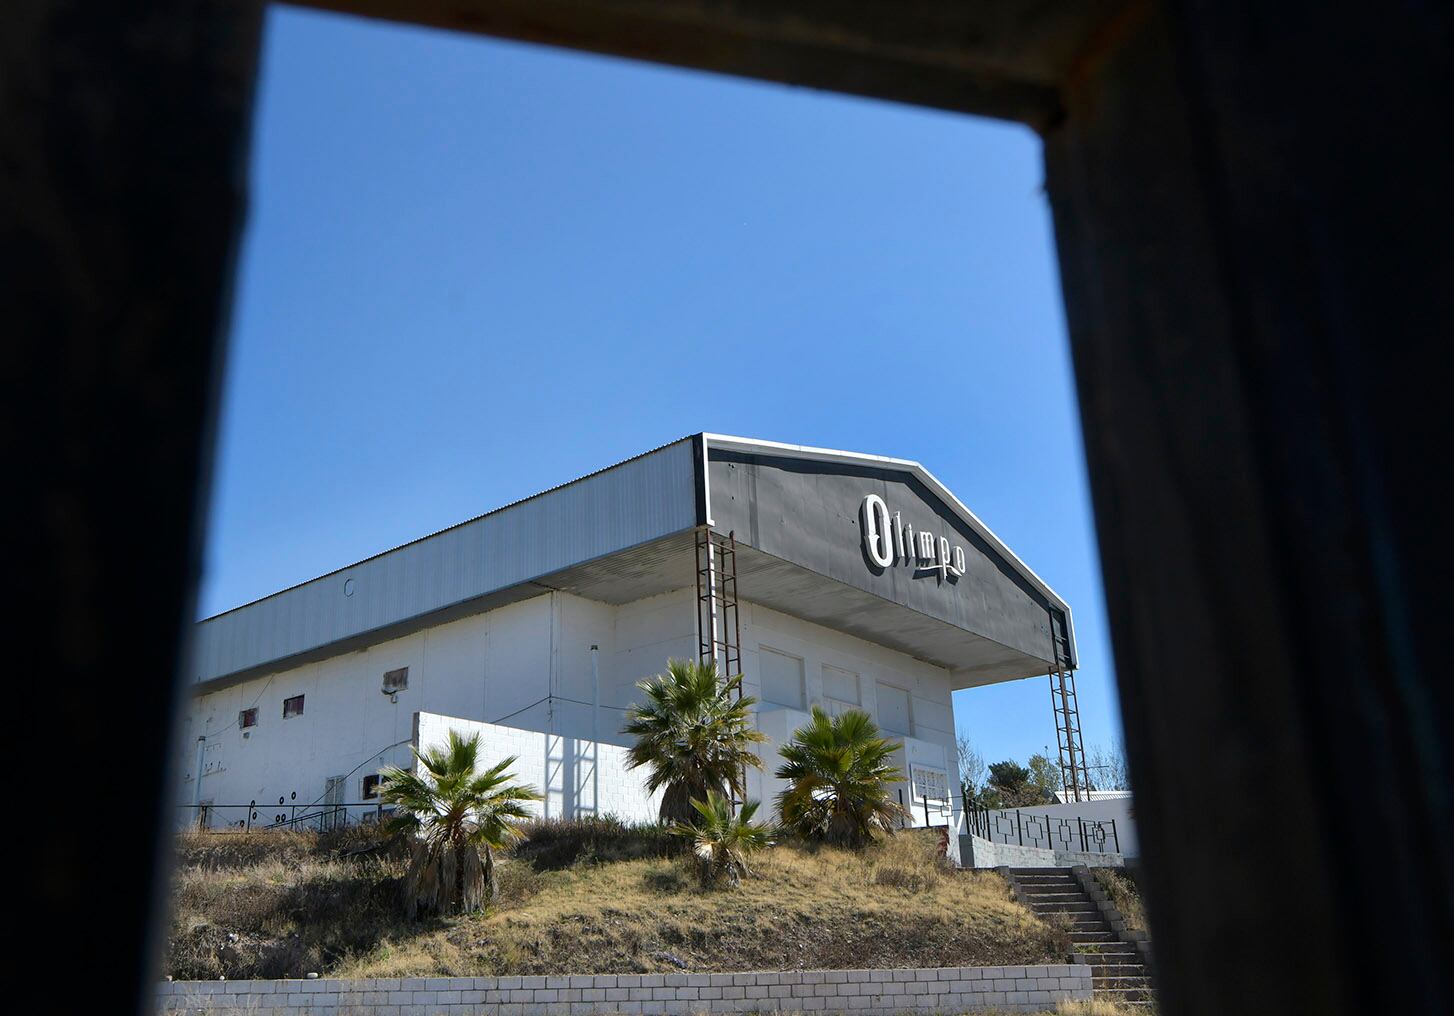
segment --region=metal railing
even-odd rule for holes
[[[953,823],[951,798],[935,798],[919,797],[916,804],[912,795],[906,799],[905,791],[907,785],[896,788],[899,806],[904,810],[898,821],[898,829],[914,828],[921,811],[923,822],[918,828],[949,828]]]
[[[274,830],[310,829],[322,832],[343,828],[347,826],[380,821],[392,814],[393,809],[376,800],[363,802],[315,802],[303,805],[279,799],[277,805],[260,805],[255,801],[244,804],[220,804],[208,802],[178,805],[182,826],[216,832],[241,832],[255,829]]]
[[[1096,820],[1073,816],[1055,816],[1023,809],[1009,809],[993,810],[978,806],[969,806],[964,810],[965,831],[991,842],[1085,853],[1121,853],[1115,819]]]

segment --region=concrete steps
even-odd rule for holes
[[[1093,989],[1096,996],[1130,1006],[1149,1005],[1154,999],[1152,979],[1137,945],[1123,938],[1107,919],[1100,906],[1106,895],[1093,888],[1088,890],[1069,869],[1010,868],[1007,873],[1017,898],[1041,918],[1068,922],[1070,939],[1076,960],[1091,967]]]

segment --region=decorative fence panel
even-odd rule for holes
[[[1082,853],[1120,853],[1119,837],[1115,820],[1095,820],[1072,816],[1056,816],[1027,809],[993,810],[976,806],[967,806],[964,812],[966,832],[991,842]]]

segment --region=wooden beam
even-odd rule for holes
[[[306,5],[340,12],[572,48],[1044,125],[1059,116],[1058,81],[1096,27],[1123,5],[1117,0],[1085,0],[1072,4],[958,4],[924,0],[809,0],[793,3],[753,0],[725,3],[706,0],[311,0]]]

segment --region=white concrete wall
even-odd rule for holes
[[[1027,814],[1048,815],[1051,819],[1076,818],[1105,823],[1108,828],[1107,850],[1112,850],[1119,844],[1119,854],[1124,857],[1136,858],[1140,857],[1133,798],[1127,797],[1084,802],[1071,802],[1063,804],[1038,805],[1032,808],[1021,809]],[[999,828],[1012,828],[1015,820],[1015,808],[990,812],[991,816],[1001,816],[1003,821]],[[1112,841],[1108,825],[1113,819],[1115,823]]]
[[[611,612],[612,626],[608,638],[600,643],[600,695],[599,728],[601,741],[628,746],[632,740],[621,733],[627,709],[641,698],[635,684],[662,672],[669,658],[695,658],[697,652],[694,590],[684,589],[618,606],[591,604]],[[567,660],[561,664],[563,671],[575,666],[576,684],[563,684],[563,694],[590,702],[589,640],[567,637]],[[576,736],[591,737],[591,708],[564,702],[556,729]]]
[[[544,799],[529,806],[531,813],[546,818],[575,818],[597,815],[612,815],[626,822],[647,822],[657,820],[661,794],[646,791],[644,770],[629,771],[626,767],[626,748],[563,735],[538,732],[422,712],[418,717],[419,746],[423,750],[445,744],[450,730],[480,739],[478,766],[483,770],[513,755],[517,760],[511,768],[518,782],[534,787]]]
[[[363,778],[387,764],[408,766],[416,711],[560,736],[562,746],[573,739],[626,746],[621,730],[626,708],[639,699],[636,682],[662,672],[669,657],[692,658],[696,652],[695,591],[685,589],[616,607],[564,593],[552,593],[198,696],[192,701],[181,744],[179,803],[193,800],[196,737],[207,736],[200,799],[222,806],[258,802],[256,822],[319,809],[329,776],[346,775],[345,801],[361,801]],[[905,689],[911,694],[912,729],[895,763],[904,769],[916,764],[942,770],[952,791],[955,770],[953,708],[947,671],[891,650],[746,602],[742,609],[743,667],[747,692],[758,695],[760,652],[765,646],[803,659],[807,705],[824,703],[824,666],[859,675],[860,705],[876,716],[879,682]],[[781,784],[770,775],[779,763],[776,750],[808,716],[765,706],[758,723],[774,739],[761,750],[766,772],[749,774],[749,794],[770,806]],[[384,672],[408,666],[409,686],[393,701],[380,690]],[[600,709],[592,709],[591,644],[599,645]],[[898,788],[917,825],[925,822],[922,804],[908,784]],[[237,727],[238,711],[255,704],[259,711],[259,725],[244,732]],[[283,719],[282,699],[305,694],[304,715]],[[213,811],[213,825],[243,820],[246,810]],[[930,814],[930,824],[958,823],[958,796],[951,793],[953,815]]]
[[[547,704],[530,705],[547,696],[553,676],[552,620],[582,604],[574,629],[588,638],[598,629],[609,635],[609,625],[594,624],[589,602],[558,594],[542,596],[317,662],[284,670],[193,698],[186,717],[181,744],[179,802],[190,803],[194,795],[196,738],[207,737],[200,799],[222,806],[258,802],[257,821],[267,824],[280,811],[290,815],[321,802],[328,777],[347,774],[345,800],[360,801],[362,778],[387,764],[409,766],[414,713],[422,710],[486,721],[523,709],[512,722],[546,725],[550,717]],[[408,687],[392,699],[380,691],[384,672],[408,666]],[[283,699],[304,694],[304,715],[285,719],[282,714]],[[246,731],[238,727],[239,710],[253,706],[258,708],[258,725]],[[213,825],[239,821],[246,811],[215,809]]]
[[[1095,867],[1120,867],[1124,865],[1124,856],[1115,852],[1096,853],[1026,846],[990,841],[976,835],[960,835],[961,863],[966,867],[989,869],[1001,866],[1018,867],[1070,867],[1076,865]]]
[[[803,660],[806,686],[806,706],[825,706],[824,667],[833,667],[859,676],[860,707],[878,717],[878,686],[881,682],[910,692],[912,729],[894,763],[907,774],[909,765],[929,766],[944,772],[950,788],[951,815],[930,811],[930,824],[958,828],[961,803],[953,789],[957,784],[952,692],[949,671],[875,644],[749,602],[742,605],[742,638],[744,686],[749,694],[760,695],[761,652],[765,647]],[[763,702],[759,707],[759,727],[773,739],[761,748],[765,771],[749,774],[749,796],[771,803],[784,785],[770,774],[781,763],[776,750],[809,715]],[[907,783],[894,789],[913,814],[913,825],[924,825],[923,803]],[[951,854],[958,855],[958,838],[951,834]]]

